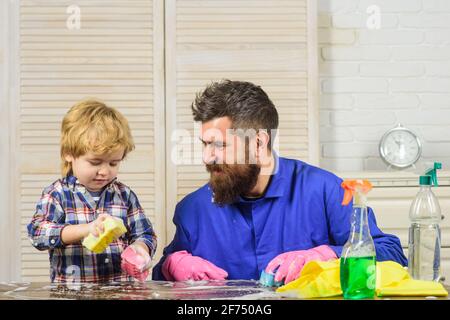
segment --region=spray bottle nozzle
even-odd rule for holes
[[[342,182],[341,186],[344,190],[344,197],[341,205],[345,205],[349,204],[353,197],[355,193],[360,194],[367,194],[372,188],[372,184],[367,180],[358,179],[356,180],[346,180]]]
[[[442,169],[442,164],[438,162],[433,162],[435,163],[431,163],[425,171],[425,176],[430,176],[431,178],[431,182],[436,186],[438,186],[437,174],[436,170],[438,170]]]

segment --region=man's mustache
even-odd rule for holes
[[[229,166],[225,164],[207,164],[206,167],[207,171],[211,173],[214,172],[222,172],[227,171],[229,170]]]

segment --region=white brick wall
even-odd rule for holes
[[[372,5],[376,5],[381,8],[382,12],[391,13],[418,12],[422,10],[423,2],[422,0],[361,0],[358,7],[361,12],[365,12],[368,7]],[[339,0],[328,0],[334,2],[339,2]],[[427,0],[423,0],[426,2]]]
[[[387,92],[388,84],[385,79],[350,79],[335,78],[331,79],[327,79],[323,80],[322,85],[322,92],[327,93],[343,93],[366,92]]]
[[[355,100],[355,104],[360,110],[365,109],[382,109],[386,108],[391,110],[396,109],[409,109],[416,108],[420,105],[420,100],[417,95],[409,94],[397,94],[393,95],[389,94],[367,94],[364,93],[356,95]]]
[[[400,123],[416,132],[421,138],[423,145],[423,161],[436,160],[443,162],[445,169],[450,170],[450,0],[318,0],[320,99],[320,120],[321,166],[334,171],[382,170],[386,168],[378,154],[378,142],[385,132]],[[379,7],[380,13],[380,29],[369,30],[367,26],[369,15],[367,8],[374,5]]]
[[[378,77],[382,78],[391,77],[415,77],[420,76],[424,74],[424,67],[422,64],[414,63],[398,63],[359,63],[359,72],[361,76],[366,77]]]
[[[426,13],[427,12],[435,12],[439,13],[444,12],[450,12],[450,2],[447,0],[425,0],[423,4]]]

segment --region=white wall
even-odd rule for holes
[[[320,126],[321,166],[334,171],[349,171],[378,170],[386,168],[378,155],[378,142],[384,132],[400,123],[418,133],[423,143],[423,158],[442,161],[445,169],[450,168],[450,0],[318,0],[320,107]],[[380,30],[369,30],[366,24],[370,14],[365,11],[372,5],[376,5],[380,10]]]

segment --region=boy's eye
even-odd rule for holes
[[[118,163],[110,163],[111,166],[114,167],[118,165]]]
[[[99,162],[93,161],[89,161],[90,164],[96,166],[102,164]]]

